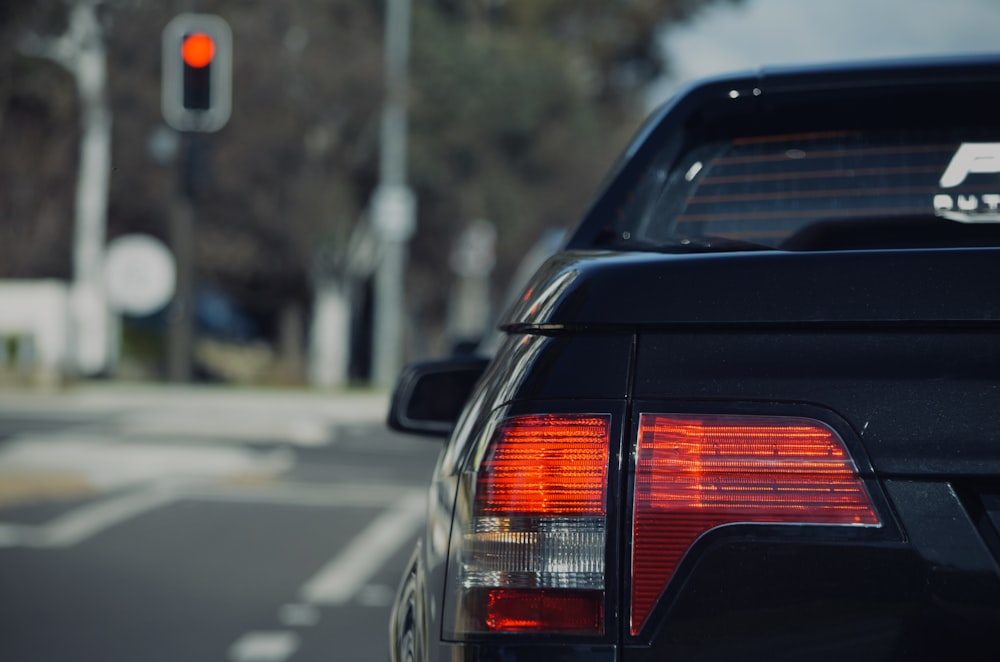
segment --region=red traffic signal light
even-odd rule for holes
[[[185,36],[181,48],[182,59],[186,65],[195,68],[203,68],[209,65],[214,57],[216,48],[214,39],[210,35],[203,33],[196,33]]]
[[[215,55],[215,42],[212,37],[204,33],[196,33],[183,36],[180,52],[183,63],[182,73],[183,87],[182,106],[186,111],[202,112],[209,111],[212,107],[212,85],[214,72],[212,66],[212,61]]]
[[[231,71],[232,65],[231,32],[225,20],[218,16],[202,14],[180,14],[169,22],[163,32],[162,107],[164,118],[169,125],[180,131],[216,131],[228,121],[231,108]]]

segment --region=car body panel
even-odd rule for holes
[[[679,398],[753,403],[784,402],[820,403],[846,419],[854,432],[863,440],[866,453],[880,476],[1000,477],[999,439],[991,432],[1000,428],[1000,393],[996,387],[1000,368],[1000,329],[939,327],[934,328],[874,330],[864,326],[853,328],[843,326],[834,329],[732,330],[705,329],[641,335],[638,343],[635,397]]]
[[[523,300],[511,309],[502,324],[510,330],[527,329],[555,334],[562,327],[632,331],[638,326],[715,325],[744,326],[753,324],[969,322],[1000,323],[1000,250],[988,248],[963,248],[947,250],[903,250],[799,253],[773,251],[708,254],[620,253],[578,250],[558,254],[544,265]]]

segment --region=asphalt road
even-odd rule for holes
[[[440,447],[437,442],[391,434],[381,424],[385,403],[381,397],[107,387],[51,396],[0,395],[0,660],[34,660],[298,662],[317,660],[385,661],[389,603],[423,518],[425,487]]]

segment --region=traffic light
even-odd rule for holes
[[[170,21],[163,31],[162,95],[161,104],[165,121],[178,131],[193,131],[210,132],[219,130],[230,119],[231,103],[232,38],[228,24],[219,16],[203,14],[180,14]]]

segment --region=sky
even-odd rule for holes
[[[760,66],[854,60],[870,58],[1000,52],[1000,0],[745,0],[737,6],[722,2],[703,11],[693,21],[665,32],[662,44],[673,67],[673,75],[661,82],[650,94],[650,102],[654,104],[664,99],[681,83],[713,74],[754,69]]]

